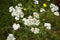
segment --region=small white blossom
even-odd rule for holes
[[[19,17],[22,18],[24,17],[24,13],[22,11],[23,7],[22,9],[22,4],[19,4],[15,6],[15,8],[12,7],[14,6],[9,7],[9,12],[11,12],[11,14],[14,18],[15,17],[16,20],[19,20]]]
[[[12,5],[10,8],[9,6],[9,12],[12,12],[14,8],[13,7]]]
[[[29,26],[34,25],[38,26],[40,23],[40,21],[35,18],[29,19],[24,18],[23,20],[25,25]]]
[[[9,34],[7,38],[7,40],[16,40],[16,39],[13,34]]]
[[[32,26],[31,31],[35,34],[39,33],[40,29],[35,27],[34,29]]]
[[[28,19],[32,19],[32,16],[29,16]]]
[[[51,0],[46,0],[49,1]]]
[[[38,0],[34,0],[32,1],[36,1]]]
[[[54,11],[54,15],[59,16],[59,12],[57,10],[55,13]]]
[[[44,23],[44,25],[47,29],[51,29],[51,24],[49,23]]]
[[[32,32],[34,32],[34,28],[32,26],[31,31]]]
[[[16,22],[18,19],[19,21],[19,17],[15,17]]]
[[[41,7],[40,12],[44,12],[45,10],[46,9],[42,8]]]
[[[58,6],[55,5],[51,3],[50,6],[52,12],[58,11],[59,10]]]
[[[41,23],[39,22],[41,21],[37,20],[35,25],[37,26]]]
[[[35,34],[39,33],[40,29],[39,31],[39,28],[35,28],[34,33]]]
[[[32,24],[38,26],[40,23],[40,21],[35,18],[32,19]]]
[[[26,18],[23,18],[22,21],[26,21]]]
[[[22,7],[22,5],[23,4],[19,3],[18,6]]]
[[[24,22],[25,25],[30,26],[31,24],[29,20],[30,19],[26,19]]]
[[[33,15],[35,18],[39,18],[39,14],[37,12],[33,12]]]
[[[13,25],[13,29],[16,30],[21,27],[20,26],[20,25],[15,23]]]
[[[39,4],[39,2],[38,1],[34,1],[34,4]]]
[[[22,19],[24,17],[24,13],[22,12],[21,11],[19,15]]]
[[[55,4],[52,4],[51,2],[50,7],[51,8],[55,7]]]

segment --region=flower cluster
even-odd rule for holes
[[[23,18],[24,16],[23,12],[22,11],[23,7],[22,9],[22,4],[19,4],[15,6],[15,9],[13,6],[9,7],[9,12],[11,12],[11,15],[16,17],[15,18],[16,21],[19,20],[19,17]]]
[[[32,26],[31,31],[35,34],[39,33],[40,29],[35,27],[34,29]]]
[[[13,34],[9,34],[6,40],[16,40],[16,39]]]
[[[55,5],[51,3],[50,6],[52,12],[54,12],[54,15],[59,16],[59,14],[58,10],[59,10],[58,6]]]
[[[28,19],[24,18],[23,19],[25,25],[29,26],[34,25],[38,26],[40,23],[40,21],[35,18],[32,18],[32,16],[29,16]]]
[[[37,0],[33,0],[34,2],[34,4],[39,4],[39,1]]]
[[[44,25],[48,30],[51,29],[51,24],[49,23],[44,23]]]
[[[23,20],[25,25],[29,26],[34,25],[38,26],[40,23],[39,19],[38,21],[39,15],[37,12],[33,12],[34,19],[32,16],[27,17],[29,18],[28,19],[24,18],[21,20]]]
[[[20,25],[15,23],[13,25],[13,29],[16,30],[21,27],[20,26]]]

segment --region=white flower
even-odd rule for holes
[[[28,26],[34,25],[32,23],[32,19],[28,19],[26,20],[25,20],[24,24]]]
[[[22,7],[22,5],[23,4],[19,3],[18,6]]]
[[[51,3],[50,6],[52,12],[58,11],[59,10],[58,6],[55,5]]]
[[[9,34],[7,38],[7,40],[16,40],[16,39],[13,34]]]
[[[36,1],[38,0],[34,0],[32,1]]]
[[[38,26],[40,23],[40,21],[35,18],[28,18],[30,19],[23,18],[25,19],[21,19],[23,20],[25,25],[29,26],[34,25]]]
[[[29,16],[28,19],[32,19],[32,16]]]
[[[51,0],[46,0],[49,1]]]
[[[39,18],[39,14],[37,12],[33,12],[33,15],[35,18]]]
[[[22,4],[19,4],[15,6],[15,8],[12,7],[14,6],[9,7],[9,12],[11,12],[11,14],[14,18],[15,16],[16,21],[19,20],[19,17],[22,18],[24,17],[24,13],[22,11],[23,7],[22,9]]]
[[[35,27],[34,29],[32,26],[31,31],[35,34],[39,33],[40,29]]]
[[[19,17],[15,17],[16,22],[18,19],[19,21]]]
[[[42,8],[41,7],[40,12],[44,12],[45,10],[46,9]]]
[[[51,24],[49,23],[44,23],[44,25],[47,29],[51,29]]]
[[[51,2],[50,7],[51,8],[55,7],[55,4],[52,4]]]
[[[35,34],[39,33],[40,29],[39,31],[39,28],[35,28],[34,33]]]
[[[38,26],[40,23],[40,21],[35,18],[32,19],[32,24]]]
[[[52,8],[51,9],[52,12],[58,11],[59,8],[56,6]]]
[[[34,32],[34,28],[32,26],[31,31],[32,32]]]
[[[34,4],[39,4],[39,2],[38,1],[34,1]]]
[[[12,12],[14,8],[13,7],[12,5],[10,8],[9,6],[9,12]]]
[[[13,25],[13,29],[16,30],[21,27],[20,26],[20,25],[15,23]]]
[[[17,10],[21,10],[23,8],[16,5],[15,8]]]
[[[22,12],[21,11],[19,15],[22,19],[24,17],[24,13]]]
[[[55,13],[54,11],[54,15],[59,16],[59,12],[57,10]]]
[[[41,21],[37,20],[35,25],[37,26],[41,23],[39,22]]]
[[[22,21],[26,21],[26,18],[23,18]]]

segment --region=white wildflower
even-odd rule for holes
[[[34,29],[32,26],[31,31],[35,34],[39,33],[40,29],[35,27]]]
[[[39,31],[39,28],[35,28],[34,33],[35,34],[39,33],[40,29]]]
[[[39,14],[37,12],[33,12],[33,15],[35,18],[39,18]]]
[[[41,7],[40,12],[44,12],[45,10],[46,9],[42,8]]]
[[[32,26],[31,31],[32,32],[34,32],[34,28]]]
[[[19,3],[18,6],[22,7],[22,5],[23,4]]]
[[[38,0],[34,0],[32,1],[36,1]]]
[[[22,19],[24,17],[24,13],[22,12],[21,11],[19,15]]]
[[[39,2],[38,1],[34,1],[34,4],[39,4]]]
[[[37,20],[35,25],[38,26],[39,26],[40,22],[41,21]]]
[[[44,23],[44,25],[47,29],[51,29],[51,24],[49,23]]]
[[[32,19],[32,16],[29,16],[28,19]]]
[[[51,0],[46,0],[49,1]]]
[[[32,25],[31,24],[28,18],[27,20],[25,20],[24,24],[28,26]]]
[[[21,27],[20,26],[20,25],[15,23],[13,25],[13,29],[16,30]]]
[[[59,12],[57,10],[55,13],[54,11],[54,15],[59,16]]]
[[[13,7],[12,5],[10,8],[9,6],[9,12],[12,12],[14,8]]]
[[[7,38],[7,40],[16,40],[16,39],[13,34],[9,34]]]
[[[26,18],[23,18],[22,21],[26,21]]]
[[[23,20],[25,25],[29,26],[34,25],[38,26],[40,23],[40,21],[35,18],[30,18],[28,19],[24,18]]]
[[[55,4],[52,4],[51,2],[50,7],[51,8],[55,7]]]
[[[35,18],[32,19],[32,24],[38,26],[40,23],[40,21]]]
[[[52,12],[58,11],[59,10],[58,6],[55,5],[51,3],[50,6]]]
[[[19,21],[19,17],[15,17],[16,22],[18,19]]]
[[[22,18],[24,17],[24,13],[22,11],[23,7],[22,9],[22,4],[19,4],[15,6],[15,8],[12,7],[14,6],[9,7],[9,12],[11,12],[11,14],[14,18],[15,16],[16,21],[19,20],[19,17]]]

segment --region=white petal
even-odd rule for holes
[[[16,22],[18,19],[19,21],[19,17],[15,17]]]
[[[35,34],[39,33],[40,29],[39,31],[39,28],[35,28],[34,33]]]
[[[51,24],[49,23],[45,23],[44,25],[47,29],[51,29]]]
[[[35,18],[39,18],[39,14],[37,12],[33,12],[33,15]]]
[[[32,26],[31,31],[34,32],[34,28]]]
[[[54,15],[59,16],[59,12],[55,11],[57,12],[54,12]]]
[[[15,23],[13,25],[13,29],[16,30],[21,27],[20,26],[20,25]]]

